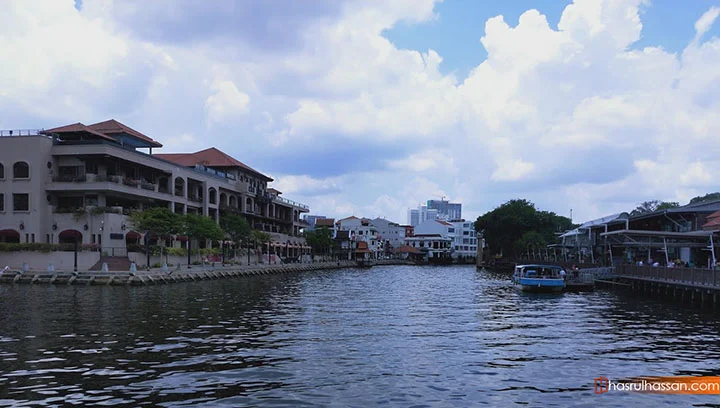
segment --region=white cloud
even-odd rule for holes
[[[214,80],[211,86],[211,90],[215,92],[206,99],[205,106],[207,113],[209,123],[213,124],[245,114],[249,113],[250,96],[243,92],[239,91],[235,84],[231,81],[227,80]]]
[[[702,39],[720,15],[720,7],[711,8],[695,23],[696,39],[678,54],[663,50],[663,44],[634,50],[642,29],[641,0],[576,0],[565,8],[556,29],[540,11],[528,10],[513,27],[501,15],[487,20],[481,41],[489,56],[463,80],[441,72],[442,55],[433,50],[400,49],[382,35],[398,23],[426,23],[437,17],[432,0],[322,2],[317,18],[301,19],[264,10],[255,33],[250,24],[236,29],[227,4],[203,7],[195,37],[184,35],[183,22],[195,16],[171,2],[158,2],[146,8],[141,1],[85,0],[82,13],[73,8],[73,1],[11,1],[0,15],[0,54],[23,64],[5,64],[0,72],[0,109],[4,126],[10,117],[33,128],[115,117],[164,142],[169,149],[187,150],[217,145],[253,167],[268,167],[277,173],[275,186],[288,198],[309,203],[314,212],[335,216],[357,215],[403,217],[405,209],[439,196],[462,199],[465,207],[481,213],[511,198],[528,197],[541,207],[564,213],[572,206],[577,217],[595,217],[633,208],[638,202],[654,199],[681,201],[713,189],[711,175],[720,173],[720,120],[720,38]],[[292,36],[269,29],[282,25],[285,17],[291,25]],[[157,21],[157,27],[133,24],[140,13],[143,21]]]
[[[388,163],[391,168],[401,170],[406,170],[414,172],[423,172],[428,170],[441,169],[445,171],[455,171],[454,160],[452,152],[446,149],[429,149],[411,155],[404,159],[392,160]]]
[[[696,22],[694,26],[696,31],[695,41],[699,40],[711,27],[720,15],[720,7],[712,7],[702,15]]]

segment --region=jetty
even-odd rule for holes
[[[187,268],[159,269],[128,271],[61,271],[5,270],[0,274],[0,284],[44,284],[67,285],[118,285],[133,286],[152,285],[247,277],[252,276],[276,274],[289,274],[325,270],[357,267],[357,263],[353,261],[328,261],[326,262],[274,264],[240,265],[218,265],[194,266]],[[373,262],[373,266],[407,264],[407,262],[400,260],[378,260]]]
[[[613,267],[583,270],[595,274],[595,285],[627,290],[632,292],[652,297],[662,298],[684,304],[688,304],[716,309],[720,306],[720,269],[694,268],[682,267],[644,266],[626,264]]]

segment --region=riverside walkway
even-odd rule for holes
[[[45,284],[68,285],[153,285],[206,280],[234,278],[259,275],[298,273],[302,272],[356,267],[357,263],[353,261],[334,261],[330,262],[297,263],[281,264],[194,266],[187,268],[139,270],[135,272],[123,271],[83,271],[79,272],[65,271],[54,272],[7,270],[0,273],[0,284]],[[406,264],[407,262],[399,260],[375,260],[372,265],[393,265]]]
[[[616,266],[614,278],[626,283],[633,291],[670,298],[687,303],[698,304],[703,306],[712,305],[714,309],[719,306],[720,298],[720,270],[710,269],[675,267],[659,267],[628,265]]]

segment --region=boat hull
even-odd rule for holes
[[[565,288],[565,281],[562,279],[542,279],[524,278],[520,278],[516,284],[524,291],[527,292],[550,293],[562,292]]]

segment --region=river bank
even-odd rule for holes
[[[297,273],[311,271],[347,268],[357,266],[356,261],[332,261],[324,262],[277,264],[237,265],[226,265],[193,266],[189,268],[182,268],[168,269],[158,268],[133,272],[119,271],[102,272],[104,271],[54,272],[7,270],[0,273],[0,284],[42,284],[71,285],[151,285],[246,277],[260,275]],[[402,265],[408,262],[400,260],[374,260],[373,265]]]

